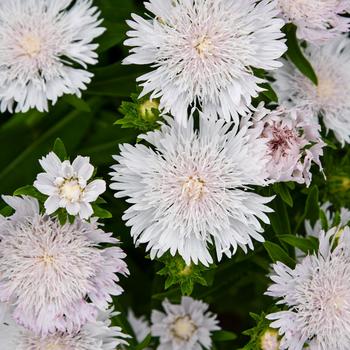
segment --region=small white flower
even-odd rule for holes
[[[132,204],[123,217],[131,228],[131,234],[137,243],[148,243],[147,249],[151,251],[151,257],[159,257],[169,250],[173,256],[178,252],[189,266],[192,260],[196,265],[200,260],[205,266],[213,261],[209,251],[209,245],[215,245],[218,259],[224,254],[229,257],[236,252],[238,245],[247,252],[247,247],[254,249],[252,240],[265,241],[260,233],[264,231],[259,221],[270,223],[265,213],[272,210],[265,205],[273,198],[263,197],[249,190],[250,185],[266,185],[267,172],[266,141],[253,135],[247,124],[239,129],[237,125],[225,124],[224,120],[217,120],[203,115],[200,119],[200,127],[198,132],[194,130],[192,117],[187,128],[167,117],[168,125],[163,124],[160,130],[139,136],[152,145],[154,149],[138,144],[134,146],[126,144],[120,146],[121,154],[114,157],[118,164],[113,167],[111,188],[117,191],[115,197],[129,197],[128,202]]]
[[[344,15],[350,11],[350,5],[349,0],[278,0],[281,13],[286,22],[293,22],[297,27],[297,37],[314,43],[322,43],[338,36],[345,32],[348,32],[350,28],[350,19]]]
[[[275,72],[274,76],[276,80],[273,86],[278,94],[281,101],[292,107],[303,108],[311,112],[317,122],[319,116],[321,116],[327,129],[333,131],[337,139],[344,145],[345,142],[350,143],[350,43],[350,38],[343,37],[332,41],[321,47],[309,45],[305,51],[306,56],[312,65],[318,78],[318,86],[314,85],[310,80],[299,72],[296,68],[286,61],[283,68]]]
[[[152,311],[151,321],[152,321],[151,331],[153,336],[160,338],[160,344],[156,350],[193,350],[210,349],[212,344],[211,335],[213,331],[220,330],[216,316],[207,310],[210,306],[200,301],[197,301],[189,297],[182,297],[181,304],[178,305],[172,304],[167,300],[162,303],[165,313],[155,310]]]
[[[305,256],[293,269],[278,261],[274,266],[274,274],[270,277],[273,282],[266,294],[279,299],[278,304],[284,304],[289,309],[268,315],[268,319],[273,320],[270,327],[277,328],[282,336],[281,343],[281,349],[296,350],[302,350],[304,346],[311,343],[314,350],[344,350],[349,348],[350,342],[350,238],[350,230],[347,226],[339,237],[336,227],[325,234],[322,230],[320,234],[320,246],[317,254]],[[338,245],[334,246],[338,237]]]
[[[281,106],[274,111],[270,111],[264,108],[261,108],[255,119],[254,125],[261,138],[267,139],[268,145],[268,156],[272,159],[267,165],[269,174],[269,178],[277,182],[286,181],[292,181],[309,186],[311,182],[312,176],[310,169],[312,164],[315,163],[322,169],[320,158],[323,154],[323,148],[325,144],[322,140],[319,131],[320,127],[319,124],[314,122],[311,114],[302,109],[292,109]]]
[[[1,350],[112,350],[121,349],[120,345],[127,345],[125,339],[130,336],[123,334],[121,328],[111,326],[110,318],[119,315],[110,310],[104,312],[100,311],[96,319],[89,322],[78,331],[71,333],[65,332],[61,332],[45,337],[41,337],[27,330],[21,326],[15,323],[10,314],[6,314],[5,318],[0,321],[0,328]]]
[[[37,334],[47,335],[57,330],[63,332],[67,331],[72,332],[77,330],[88,321],[95,317],[97,309],[105,310],[112,299],[110,295],[120,295],[123,290],[118,284],[119,278],[117,274],[127,275],[128,270],[124,260],[126,254],[118,247],[109,247],[102,249],[101,245],[107,243],[117,244],[119,241],[97,227],[96,223],[90,223],[76,219],[73,224],[67,223],[62,226],[57,219],[39,214],[39,205],[37,200],[29,197],[3,197],[7,203],[17,211],[13,216],[5,218],[6,222],[0,226],[0,301],[14,306],[13,315],[16,322]]]
[[[317,220],[313,226],[309,220],[305,220],[305,229],[308,236],[316,237],[318,238],[320,233],[322,230],[322,223],[320,218],[319,220]],[[335,216],[331,209],[332,205],[330,202],[325,202],[327,203],[322,204],[320,208],[323,212],[325,214],[325,218],[327,222],[327,226],[330,228],[334,226],[334,222]],[[338,227],[341,228],[348,225],[350,221],[350,211],[346,208],[341,207],[343,208],[340,208],[340,222]]]
[[[33,185],[42,193],[49,196],[45,203],[46,214],[51,214],[59,208],[65,208],[70,215],[79,215],[83,219],[87,219],[94,213],[90,203],[96,201],[99,195],[106,191],[106,184],[104,180],[95,180],[89,183],[88,182],[92,176],[95,168],[90,164],[90,158],[78,156],[72,164],[67,160],[62,162],[55,153],[51,152],[39,161],[45,172],[38,174],[37,179]]]
[[[150,325],[148,321],[146,320],[144,316],[137,318],[131,309],[128,312],[128,321],[132,329],[138,343],[142,343],[142,342],[151,332]]]
[[[175,0],[150,0],[144,5],[154,18],[149,17],[145,19],[137,15],[132,15],[133,21],[127,21],[132,30],[127,33],[129,38],[124,44],[133,47],[124,62],[128,64],[152,64],[152,71],[138,78],[143,88],[142,95],[152,92],[152,97],[160,99],[160,109],[175,116],[180,123],[186,124],[188,107],[201,107],[204,112],[210,112],[213,118],[222,117],[228,121],[232,118],[238,123],[238,114],[246,115],[252,97],[256,97],[263,89],[258,85],[265,81],[254,76],[251,67],[272,70],[282,66],[278,60],[286,50],[281,29],[284,24],[283,20],[276,18],[278,11],[276,0]]]
[[[80,97],[81,91],[86,89],[86,84],[90,83],[92,74],[85,70],[88,64],[97,64],[97,55],[94,51],[99,46],[91,42],[103,33],[104,29],[100,27],[99,12],[97,8],[92,6],[92,0],[19,0],[2,0],[0,6],[0,94],[1,112],[8,110],[12,112],[14,107],[16,112],[25,112],[32,108],[42,111],[48,110],[48,100],[55,104],[58,98],[65,94],[74,94]],[[74,65],[83,67],[84,69],[75,68]]]

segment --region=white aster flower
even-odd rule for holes
[[[128,64],[152,64],[152,71],[138,78],[143,88],[142,96],[151,92],[153,98],[160,98],[160,109],[175,116],[182,124],[186,123],[188,107],[201,107],[203,111],[209,111],[213,117],[223,117],[228,121],[232,118],[238,123],[238,114],[246,114],[252,98],[257,96],[263,89],[258,85],[265,81],[254,76],[251,67],[272,70],[282,66],[278,59],[286,50],[281,29],[284,24],[283,20],[276,18],[278,11],[276,0],[175,0],[150,0],[144,5],[154,17],[145,19],[134,14],[128,23],[132,30],[127,33],[129,38],[124,44],[133,47],[124,62]]]
[[[46,156],[38,161],[46,173],[39,173],[36,180],[33,185],[42,193],[49,196],[45,203],[46,214],[51,214],[59,208],[65,208],[70,215],[79,215],[83,219],[87,219],[94,213],[90,203],[96,201],[99,195],[106,191],[106,184],[104,180],[95,180],[89,183],[88,182],[92,176],[95,168],[90,164],[90,158],[78,156],[72,164],[67,160],[62,162],[55,153],[51,152]]]
[[[276,81],[273,85],[280,98],[280,101],[285,103],[293,107],[303,108],[311,111],[316,121],[320,115],[327,129],[333,131],[337,139],[344,145],[345,142],[350,143],[350,43],[350,38],[343,37],[339,39],[331,41],[325,45],[320,47],[309,45],[305,52],[306,56],[311,63],[315,71],[318,78],[318,86],[314,85],[310,80],[299,72],[296,68],[286,61],[283,68],[275,72],[274,76]]]
[[[288,309],[267,316],[268,319],[273,320],[270,327],[277,328],[282,336],[281,343],[281,349],[296,350],[302,350],[305,345],[312,344],[312,350],[344,350],[349,348],[350,342],[350,230],[347,226],[339,236],[336,227],[326,233],[320,232],[320,246],[317,254],[305,256],[293,269],[278,261],[274,266],[274,274],[270,277],[273,282],[266,294],[279,299],[278,304],[284,304]],[[338,239],[338,243],[335,247],[335,239]]]
[[[348,32],[350,28],[350,19],[344,15],[350,11],[350,5],[349,0],[278,0],[281,13],[286,22],[293,22],[297,27],[297,37],[314,43],[324,43],[325,41],[338,36],[345,32]]]
[[[0,328],[1,350],[112,350],[121,349],[121,345],[128,343],[124,339],[129,337],[122,333],[121,328],[111,326],[110,318],[118,314],[110,310],[104,312],[100,311],[97,318],[87,323],[78,331],[71,333],[65,332],[61,332],[45,337],[41,337],[15,323],[10,314],[7,314],[4,319],[0,321]]]
[[[82,91],[91,80],[92,74],[86,71],[87,64],[97,64],[97,55],[94,51],[99,45],[90,43],[103,33],[104,29],[100,27],[99,12],[97,8],[92,6],[92,0],[19,0],[2,0],[0,6],[0,94],[1,112],[7,110],[12,111],[15,106],[15,112],[25,112],[32,108],[42,111],[48,110],[48,100],[55,104],[58,98],[65,94],[74,94],[80,97]],[[81,65],[84,69],[75,68],[74,65]]]
[[[270,179],[277,182],[286,181],[292,181],[309,186],[311,182],[312,176],[310,169],[313,163],[317,164],[322,171],[322,167],[320,158],[323,154],[323,148],[325,144],[322,140],[319,132],[320,126],[313,121],[309,113],[302,109],[292,109],[281,106],[272,112],[262,107],[256,116],[254,125],[256,130],[262,138],[266,139],[268,146],[268,156],[272,159],[267,165]]]
[[[57,219],[46,216],[40,215],[38,200],[28,197],[4,197],[5,202],[17,211],[14,215],[6,218],[6,222],[0,226],[0,302],[14,304],[13,317],[18,323],[38,334],[46,335],[57,330],[73,332],[80,329],[83,324],[95,317],[97,309],[106,309],[112,300],[110,295],[118,295],[122,293],[122,289],[117,283],[119,279],[117,274],[127,274],[128,270],[124,260],[125,255],[119,247],[112,247],[101,249],[101,244],[108,243],[116,244],[118,241],[97,227],[97,223],[89,223],[76,219],[72,225],[68,223],[62,226]]]
[[[149,323],[144,316],[139,317],[136,317],[132,310],[129,310],[127,319],[132,329],[138,343],[142,343],[142,342],[151,332],[150,325]]]
[[[211,337],[212,332],[219,330],[218,321],[215,315],[208,311],[209,306],[201,301],[197,301],[189,297],[182,297],[181,304],[178,305],[172,304],[167,300],[162,303],[165,313],[153,309],[151,319],[152,323],[151,330],[154,337],[160,337],[160,344],[156,350],[194,350],[211,349],[212,342]]]
[[[320,233],[322,230],[322,224],[321,219],[318,219],[313,226],[309,220],[305,220],[305,229],[308,236],[316,237],[318,238]],[[325,214],[324,217],[326,219],[327,225],[330,228],[334,226],[335,214],[331,209],[332,205],[330,202],[325,202],[327,203],[322,204],[320,208],[323,212]],[[338,227],[341,228],[348,225],[350,221],[350,211],[346,208],[342,207],[340,210],[340,221]]]
[[[236,126],[201,116],[199,132],[194,130],[192,117],[187,128],[167,117],[168,125],[163,124],[160,130],[139,136],[152,145],[154,149],[138,144],[134,146],[126,144],[120,146],[121,154],[113,158],[119,163],[113,167],[111,188],[117,191],[115,197],[129,197],[128,202],[133,205],[125,212],[123,218],[131,228],[131,234],[137,243],[148,243],[147,250],[151,250],[151,257],[159,257],[169,250],[173,256],[178,252],[189,266],[191,262],[207,265],[213,261],[209,251],[209,245],[215,245],[218,259],[224,254],[231,257],[240,245],[246,252],[248,246],[253,249],[252,238],[260,241],[264,240],[260,233],[264,231],[258,219],[270,223],[265,213],[272,211],[265,204],[272,200],[249,191],[249,185],[266,185],[266,165],[269,159],[266,155],[266,140],[255,138],[246,124],[240,129]]]

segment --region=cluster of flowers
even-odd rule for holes
[[[264,241],[261,221],[268,224],[269,202],[273,199],[253,192],[253,188],[285,180],[310,185],[312,162],[322,168],[320,160],[325,145],[320,135],[322,121],[327,130],[332,130],[341,144],[350,143],[350,69],[350,39],[342,33],[349,31],[350,19],[345,14],[350,8],[348,0],[311,1],[269,0],[149,0],[145,5],[150,14],[147,19],[134,15],[125,45],[132,47],[130,56],[125,59],[125,64],[150,64],[154,69],[138,79],[143,88],[142,97],[150,93],[151,99],[159,99],[159,108],[165,120],[160,129],[139,137],[148,144],[122,145],[111,174],[116,197],[127,197],[131,205],[123,217],[137,243],[146,243],[152,259],[167,252],[180,254],[187,263],[210,265],[213,261],[211,249],[215,248],[218,261],[224,255],[231,257],[240,246],[244,251],[254,248],[252,240]],[[101,248],[101,244],[119,242],[100,228],[96,220],[86,221],[93,213],[91,205],[105,189],[105,183],[99,179],[88,183],[94,170],[86,158],[79,157],[71,164],[50,154],[40,162],[46,172],[38,176],[35,187],[47,196],[44,215],[40,211],[38,200],[31,198],[4,197],[5,201],[16,210],[14,215],[0,219],[0,299],[5,319],[1,327],[9,344],[15,341],[19,349],[42,342],[51,347],[62,344],[67,347],[98,348],[109,350],[125,342],[121,329],[109,326],[111,296],[122,293],[116,273],[128,274],[123,252],[117,247]],[[0,5],[0,92],[1,110],[24,112],[31,108],[43,111],[65,93],[80,95],[93,74],[74,66],[97,63],[96,45],[91,42],[104,32],[97,8],[88,0],[3,0]],[[345,349],[350,342],[348,331],[349,229],[334,228],[326,233],[320,233],[320,250],[318,254],[302,257],[294,271],[281,263],[276,264],[269,295],[279,298],[290,310],[268,316],[283,335],[281,348],[300,350],[306,344],[315,349]],[[180,307],[164,303],[166,314],[153,313],[152,333],[161,338],[160,349],[199,349],[210,345],[210,331],[217,329],[215,318],[205,313],[207,306],[184,298]],[[287,49],[282,28],[286,21],[296,23],[298,37],[306,42],[305,54],[313,66],[318,78],[317,86],[281,57]],[[279,106],[255,106],[254,101],[268,81],[256,73],[260,70],[269,71],[280,100]],[[62,224],[53,213],[64,207],[75,220]],[[195,128],[195,115],[199,114],[199,128]]]

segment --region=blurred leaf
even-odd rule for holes
[[[60,138],[57,138],[55,141],[53,148],[53,152],[59,157],[61,161],[63,161],[67,159],[67,152],[65,146],[63,142]]]
[[[149,345],[152,339],[152,337],[150,333],[142,342],[135,347],[135,350],[141,350],[146,349]]]
[[[218,331],[214,332],[212,337],[213,341],[218,342],[222,342],[235,340],[237,337],[237,335],[235,333],[227,331],[221,330],[223,331]]]
[[[267,241],[263,244],[273,262],[275,263],[279,261],[283,263],[292,268],[295,266],[295,261],[278,245],[272,242]]]
[[[277,183],[273,185],[273,187],[276,193],[278,193],[284,202],[291,207],[293,207],[293,199],[290,193],[288,186],[284,183]]]
[[[307,77],[316,85],[318,84],[318,80],[313,68],[309,62],[305,57],[302,52],[300,48],[298,40],[296,36],[297,27],[293,24],[288,24],[284,27],[286,28],[287,44],[288,48],[287,55],[288,57],[300,71],[304,75]]]
[[[314,241],[312,241],[306,238],[294,236],[295,235],[280,235],[278,238],[292,246],[301,250],[305,253],[311,253],[318,249],[318,246],[314,244]]]
[[[14,191],[14,196],[29,196],[37,199],[41,202],[44,203],[47,197],[36,189],[35,187],[31,185],[26,185],[28,186],[24,186]]]
[[[306,202],[304,216],[305,219],[309,219],[312,224],[316,224],[315,223],[319,218],[319,192],[318,188],[315,184],[309,191],[308,196]]]

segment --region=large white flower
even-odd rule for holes
[[[110,247],[102,249],[101,245],[107,243],[117,244],[119,241],[111,237],[111,233],[106,233],[97,227],[97,223],[89,223],[76,219],[72,225],[68,223],[62,226],[57,219],[46,216],[40,215],[38,201],[29,197],[4,197],[5,201],[17,211],[13,216],[5,218],[5,222],[0,225],[0,302],[14,304],[13,317],[18,323],[38,334],[44,335],[57,331],[66,331],[73,332],[80,329],[83,324],[95,317],[97,309],[106,309],[112,300],[110,295],[118,295],[122,293],[122,288],[116,283],[120,280],[117,274],[128,274],[128,269],[123,259],[125,255],[119,247]]]
[[[321,47],[309,45],[305,51],[306,56],[313,66],[318,78],[318,86],[314,85],[308,78],[303,75],[293,66],[289,63],[285,62],[284,67],[275,72],[274,76],[277,80],[273,85],[279,96],[281,101],[289,105],[310,110],[316,121],[319,116],[323,116],[323,121],[326,127],[334,132],[338,140],[344,145],[345,142],[350,143],[350,42],[349,38],[344,37],[334,40]]]
[[[274,266],[274,272],[271,277],[273,283],[269,288],[266,294],[279,299],[278,303],[286,305],[288,309],[268,315],[268,319],[273,320],[271,327],[279,329],[279,333],[283,336],[281,340],[281,349],[296,350],[302,350],[304,345],[312,344],[312,350],[344,350],[349,348],[350,342],[350,229],[346,227],[340,236],[337,228],[332,229],[325,234],[322,230],[320,234],[320,245],[318,253],[304,257],[293,269],[278,261]],[[338,244],[334,247],[336,238],[338,238]]]
[[[266,165],[269,159],[266,155],[266,141],[252,136],[247,126],[243,126],[240,130],[236,126],[201,116],[199,132],[194,131],[192,117],[187,128],[167,117],[169,125],[163,125],[160,131],[151,132],[139,137],[152,145],[154,149],[138,144],[134,146],[126,144],[120,146],[121,154],[114,157],[119,164],[112,167],[112,189],[117,190],[116,197],[129,197],[128,202],[132,204],[123,217],[131,228],[131,234],[138,243],[148,243],[147,249],[151,251],[151,257],[161,256],[168,250],[173,256],[177,252],[183,257],[187,264],[201,262],[206,265],[212,261],[208,246],[215,244],[219,261],[223,253],[230,257],[240,245],[246,252],[248,246],[253,249],[252,238],[260,241],[264,240],[260,233],[264,231],[258,219],[270,223],[265,213],[271,211],[265,204],[272,200],[249,191],[250,185],[266,185]]]
[[[0,319],[0,328],[1,350],[112,350],[121,349],[120,345],[127,344],[125,340],[128,336],[122,333],[121,328],[117,327],[112,327],[110,318],[118,314],[109,310],[104,312],[100,311],[96,318],[87,323],[78,331],[71,333],[65,332],[61,332],[45,337],[41,337],[27,330],[21,326],[15,323],[10,314],[8,312],[3,319]]]
[[[55,153],[51,152],[39,161],[45,172],[38,175],[34,185],[38,190],[44,194],[49,196],[45,203],[46,214],[50,214],[54,212],[59,208],[65,208],[70,215],[79,215],[83,219],[87,219],[94,213],[90,203],[96,201],[99,196],[106,190],[106,184],[104,180],[95,180],[88,183],[94,172],[94,168],[90,163],[89,157],[83,157],[79,156],[74,160],[72,164],[67,160],[62,162]]]
[[[20,112],[27,112],[31,107],[43,111],[48,109],[48,100],[55,104],[57,99],[64,94],[73,94],[80,96],[82,91],[91,80],[92,74],[85,70],[88,64],[97,64],[97,55],[94,51],[98,45],[90,43],[105,30],[100,27],[99,12],[97,8],[92,6],[92,0],[19,0],[2,0],[0,6],[0,100],[2,113],[6,110]],[[81,66],[85,69],[74,68],[74,65]]]
[[[268,145],[268,156],[272,157],[268,165],[269,176],[272,180],[279,181],[294,181],[309,186],[312,178],[312,174],[310,170],[312,163],[316,164],[322,169],[320,158],[323,154],[323,148],[325,144],[322,140],[319,132],[320,127],[319,124],[314,122],[312,116],[303,109],[291,109],[281,106],[273,111],[262,108],[255,119],[254,125],[261,138],[267,139]]]
[[[155,17],[144,19],[137,15],[133,15],[133,20],[128,22],[132,30],[128,32],[129,39],[124,44],[132,47],[130,56],[125,59],[124,64],[152,64],[153,71],[138,78],[143,88],[143,95],[152,92],[152,97],[160,97],[160,109],[166,113],[170,112],[182,123],[186,123],[188,106],[199,106],[205,111],[210,111],[213,117],[223,117],[227,120],[234,118],[237,122],[239,114],[245,114],[251,102],[251,97],[256,97],[262,88],[257,85],[265,81],[255,77],[251,67],[272,70],[282,65],[278,60],[286,50],[281,29],[285,22],[277,17],[278,11],[276,0],[175,0],[151,0],[144,5]]]
[[[297,35],[299,39],[303,39],[315,43],[322,43],[327,40],[338,36],[350,29],[350,19],[344,15],[350,11],[350,5],[349,0],[278,0],[279,5],[283,18],[288,22],[292,22],[297,25]]]
[[[156,350],[194,350],[211,349],[212,342],[211,337],[212,332],[220,329],[215,315],[208,311],[209,306],[201,301],[197,301],[189,297],[182,297],[181,304],[178,305],[172,304],[167,300],[162,303],[165,313],[153,309],[151,319],[152,323],[151,330],[154,337],[160,337],[160,344]]]

